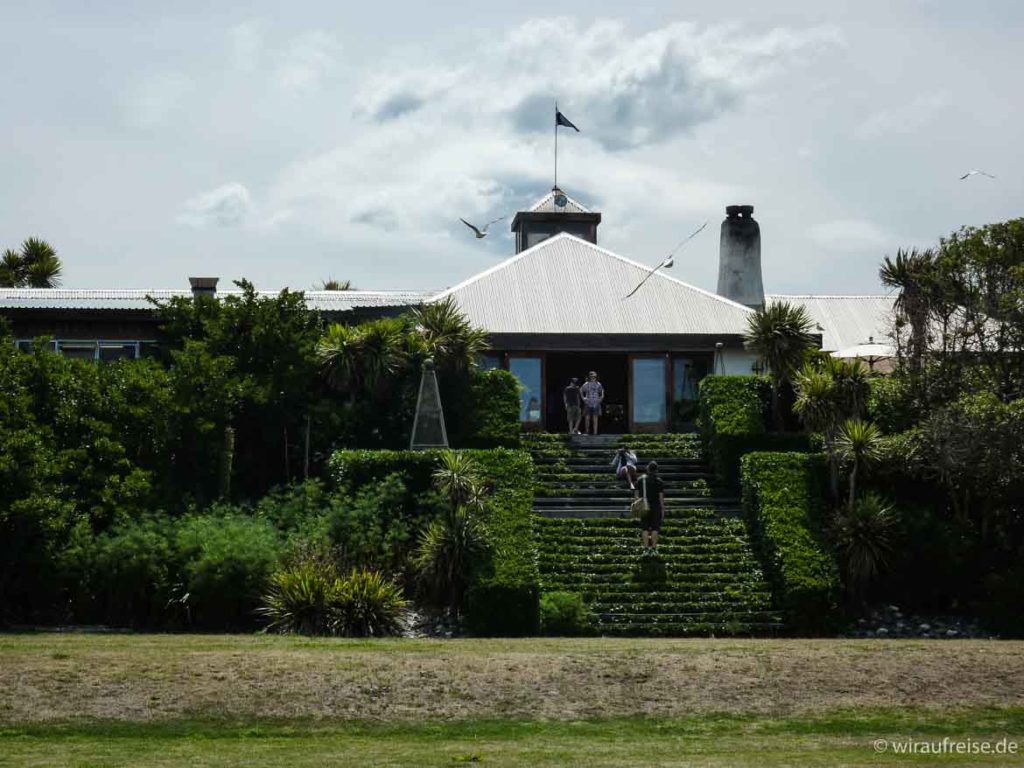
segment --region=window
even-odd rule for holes
[[[514,357],[509,359],[509,369],[516,377],[522,386],[521,399],[521,410],[520,417],[522,422],[540,422],[542,418],[542,404],[543,400],[542,385],[542,360],[538,357]]]
[[[493,353],[479,355],[478,364],[479,369],[484,371],[498,369],[502,368],[502,359],[500,354]]]
[[[99,346],[99,352],[98,359],[102,361],[112,361],[122,359],[136,359],[136,342],[101,342]]]
[[[633,396],[632,421],[637,424],[663,424],[666,420],[666,358],[634,358],[632,362],[633,368]]]
[[[73,359],[90,360],[95,360],[97,356],[97,346],[96,342],[71,341],[60,341],[58,344],[58,351],[66,357]]]

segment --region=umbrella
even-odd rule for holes
[[[877,361],[888,359],[896,356],[895,348],[888,344],[875,343],[873,337],[869,337],[868,342],[841,349],[832,353],[833,357],[846,359],[859,358],[868,362],[871,369]]]

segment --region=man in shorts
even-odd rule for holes
[[[572,378],[563,391],[563,402],[566,410],[569,434],[580,434],[579,427],[582,416],[582,412],[581,408],[582,400],[577,378]]]
[[[665,486],[664,482],[658,475],[658,468],[657,463],[652,461],[647,466],[647,472],[638,483],[640,492],[643,493],[649,505],[649,510],[641,519],[641,535],[645,554],[657,555],[658,538],[664,517],[664,500]]]
[[[598,434],[598,420],[601,413],[601,405],[605,397],[603,386],[598,380],[597,373],[592,370],[588,375],[588,381],[579,389],[584,403],[583,413],[584,417],[584,432],[594,435]]]

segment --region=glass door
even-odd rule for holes
[[[543,359],[539,356],[510,356],[508,362],[509,370],[518,380],[521,386],[521,399],[520,418],[524,426],[538,429],[543,427],[544,398],[543,385]]]
[[[666,356],[630,356],[630,430],[636,432],[665,432],[667,427],[668,387],[668,368]]]

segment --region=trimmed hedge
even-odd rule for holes
[[[788,626],[796,632],[821,632],[830,626],[837,606],[839,583],[838,567],[834,558],[822,543],[822,507],[825,464],[822,456],[797,453],[749,453],[741,458],[742,496],[749,532],[773,590],[776,603],[785,612]]]
[[[719,481],[737,488],[740,478],[740,461],[744,454],[757,451],[789,451],[806,452],[810,450],[809,436],[801,433],[769,433],[766,426],[766,417],[770,396],[770,384],[767,377],[747,376],[708,376],[701,380],[699,402],[699,427],[706,453]]]
[[[466,450],[476,461],[491,492],[487,500],[485,521],[493,556],[467,590],[466,628],[476,635],[510,636],[536,634],[539,630],[539,600],[537,556],[532,515],[533,491],[533,462],[528,452],[500,448],[489,450]],[[351,491],[399,471],[406,476],[410,491],[421,492],[430,488],[432,472],[437,465],[440,451],[387,451],[343,450],[335,453],[330,460],[331,475],[341,488]]]
[[[519,448],[521,440],[520,405],[520,383],[513,374],[505,370],[496,369],[485,371],[474,371],[470,380],[469,401],[473,424],[461,442],[459,447],[486,448]]]

